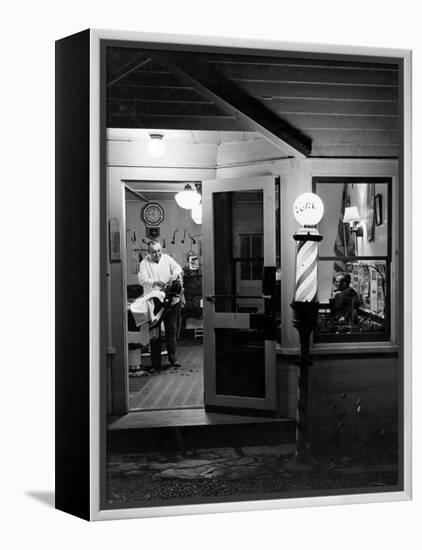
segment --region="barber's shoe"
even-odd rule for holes
[[[179,362],[175,361],[174,362],[170,362],[170,366],[176,368],[180,368],[181,366],[181,364]]]

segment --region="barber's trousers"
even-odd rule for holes
[[[180,319],[181,304],[179,302],[168,309],[164,315],[163,321],[165,330],[166,345],[169,363],[172,364],[176,362],[176,346],[177,330],[179,325]],[[160,329],[158,338],[150,340],[151,362],[153,368],[161,368],[161,327]]]

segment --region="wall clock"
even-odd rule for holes
[[[141,216],[146,226],[151,227],[157,227],[163,222],[164,218],[164,211],[162,207],[158,203],[154,202],[150,202],[146,204],[142,210]]]

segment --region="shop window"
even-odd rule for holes
[[[320,304],[318,326],[314,334],[315,342],[362,341],[388,340],[390,336],[390,326],[391,220],[391,180],[378,178],[314,178],[313,184],[314,192],[320,196],[324,203],[325,211],[318,228],[323,237],[319,250],[318,283],[318,297]]]

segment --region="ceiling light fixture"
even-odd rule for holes
[[[149,134],[150,140],[148,144],[148,151],[150,155],[156,158],[163,157],[165,150],[165,144],[163,140],[163,134],[153,133],[155,134]]]
[[[192,209],[200,203],[201,199],[201,195],[195,190],[193,190],[190,184],[186,184],[184,190],[179,192],[175,195],[175,199],[177,203],[181,208],[188,209]]]

